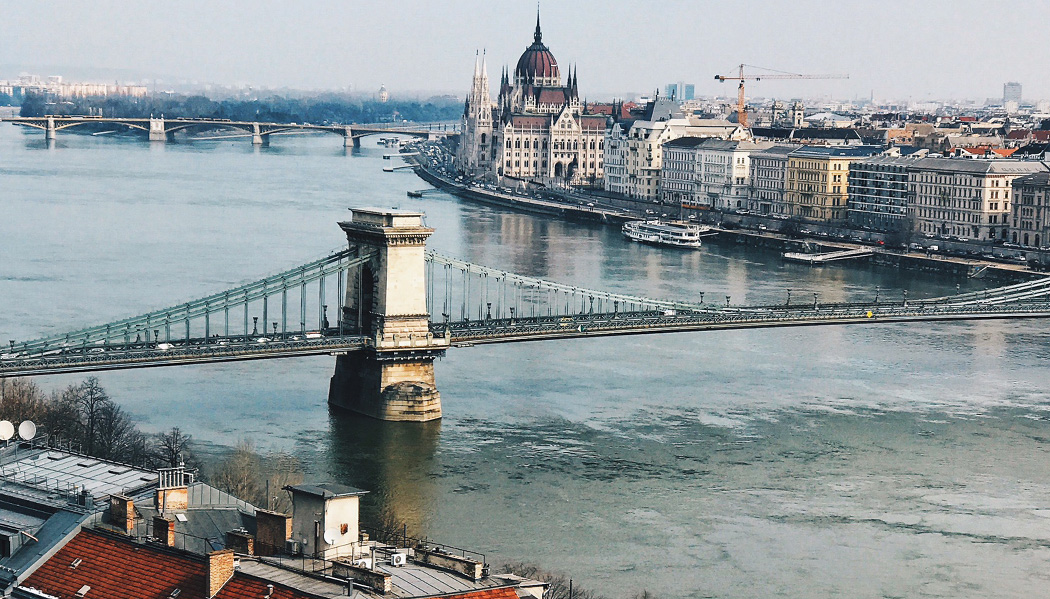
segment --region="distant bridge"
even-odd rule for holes
[[[340,223],[348,238],[349,247],[283,272],[196,300],[129,318],[25,342],[12,341],[0,357],[0,377],[25,376],[328,354],[339,356],[329,402],[385,420],[427,420],[440,417],[440,397],[434,385],[433,359],[454,346],[617,335],[748,328],[1050,317],[1050,277],[985,291],[926,299],[874,295],[866,300],[842,303],[820,303],[819,296],[787,298],[783,304],[733,305],[729,296],[673,301],[588,289],[473,264],[424,249],[431,230],[423,226],[421,213],[385,210],[355,210],[353,221]]]
[[[8,122],[15,125],[44,130],[46,140],[55,140],[58,131],[78,126],[108,124],[146,132],[150,141],[162,142],[170,141],[176,132],[191,129],[233,129],[244,134],[230,137],[250,137],[255,145],[269,145],[270,135],[300,132],[312,132],[331,133],[343,136],[345,147],[359,147],[361,137],[379,134],[402,135],[432,139],[440,138],[456,132],[456,125],[440,124],[424,124],[408,126],[402,124],[330,125],[242,121],[234,121],[227,119],[199,118],[131,118],[84,116],[60,116],[51,115],[40,117],[15,117],[1,118],[0,122]]]

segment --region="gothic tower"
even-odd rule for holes
[[[472,175],[490,170],[492,161],[492,102],[490,96],[487,69],[487,60],[483,53],[480,59],[476,56],[471,92],[466,99],[460,137],[460,143],[457,154],[457,160],[460,170]]]

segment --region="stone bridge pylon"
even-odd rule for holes
[[[434,230],[423,225],[423,213],[399,210],[354,209],[351,221],[339,223],[347,236],[350,248],[361,256],[371,254],[371,259],[348,272],[347,289],[340,320],[344,334],[359,334],[370,338],[370,347],[338,356],[334,375],[331,379],[329,401],[331,405],[384,420],[399,421],[426,421],[441,418],[440,393],[436,390],[433,360],[443,354],[449,346],[448,338],[434,337],[430,330],[430,319],[426,296],[425,243]]]

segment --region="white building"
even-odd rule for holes
[[[768,148],[752,152],[750,156],[750,167],[748,193],[748,210],[760,214],[791,216],[791,210],[785,199],[785,185],[789,153],[802,146],[796,145],[775,145]]]
[[[759,143],[744,141],[713,139],[707,139],[697,146],[697,163],[696,174],[698,185],[698,201],[701,206],[705,206],[718,210],[745,209],[748,203],[750,179],[750,156],[752,152],[764,150],[773,146],[772,142],[763,142]]]
[[[660,176],[663,159],[663,147],[668,141],[684,137],[714,137],[724,139],[746,137],[746,132],[737,125],[726,121],[701,119],[694,117],[670,117],[665,113],[654,119],[653,114],[659,110],[660,101],[647,106],[647,118],[617,123],[606,131],[605,150],[606,176],[604,185],[606,190],[633,198],[655,202],[660,198]]]

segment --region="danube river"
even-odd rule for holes
[[[523,560],[572,575],[576,583],[618,599],[646,589],[662,597],[1033,597],[1050,588],[1050,408],[1049,322],[999,322],[906,324],[688,333],[454,348],[436,367],[446,418],[428,426],[378,423],[330,412],[325,401],[334,360],[327,357],[101,373],[101,383],[150,432],[178,425],[202,442],[231,446],[241,438],[301,456],[312,480],[344,482],[371,491],[365,501],[388,508],[433,539],[487,553],[490,560]],[[343,150],[341,137],[275,137],[270,148],[254,148],[244,139],[160,145],[129,138],[62,133],[49,149],[40,134],[0,125],[0,341],[29,338],[123,317],[207,294],[310,259],[346,242],[336,222],[349,216],[348,207],[377,206],[423,210],[435,231],[429,247],[481,264],[566,283],[665,298],[732,297],[733,302],[782,302],[787,293],[830,301],[909,292],[909,298],[940,295],[982,284],[867,267],[785,265],[773,252],[710,245],[691,253],[630,244],[613,228],[562,223],[476,205],[439,193],[412,200],[405,191],[427,187],[410,172],[387,173],[374,137],[358,152]],[[40,378],[44,388],[62,387],[83,377]]]

